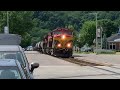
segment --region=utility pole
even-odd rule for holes
[[[97,13],[91,13],[89,14],[94,14],[96,18],[96,41],[95,39],[96,43],[96,53],[97,55],[98,43],[98,39],[97,41],[98,34],[97,29],[98,25],[97,20],[97,14],[99,13],[95,12]]]
[[[96,17],[96,50],[98,49],[98,45],[97,34],[98,34],[97,31],[97,13],[95,13]],[[96,52],[96,53],[97,53],[98,52]]]

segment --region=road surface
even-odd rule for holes
[[[40,67],[36,69],[35,68],[34,75],[35,79],[119,79],[120,77],[120,68],[119,64],[118,66],[114,66],[114,69],[113,67],[101,66],[89,67],[91,66],[81,66],[65,61],[61,59],[58,59],[58,58],[43,54],[38,53],[40,52],[32,51],[27,51],[25,52],[30,63],[32,62],[36,62],[40,64]]]
[[[93,53],[94,54],[74,54],[75,58],[77,58],[81,60],[81,59],[86,60],[88,60],[92,62],[92,61],[95,62],[106,63],[107,64],[118,65],[116,64],[120,65],[120,55],[110,54],[99,54],[97,55]]]

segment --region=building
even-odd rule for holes
[[[119,51],[120,49],[120,27],[118,33],[111,36],[112,37],[107,38],[108,45],[108,49],[115,50]]]

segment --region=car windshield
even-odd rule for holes
[[[25,62],[23,56],[21,52],[0,52],[0,59],[14,59],[19,61],[21,65],[24,65],[25,67]]]
[[[13,67],[9,66],[0,66],[0,79],[22,79],[20,72],[18,68],[14,66]]]

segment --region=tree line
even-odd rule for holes
[[[81,47],[87,43],[90,47],[93,43],[94,38],[95,40],[95,29],[96,31],[95,15],[89,13],[93,13],[97,11],[94,11],[9,11],[9,21],[10,33],[20,34],[22,37],[22,41],[21,46],[25,47],[29,45],[33,45],[34,46],[37,42],[42,40],[43,36],[54,29],[58,27],[66,27],[72,29],[74,33],[74,45]],[[102,26],[103,28],[103,36],[105,33],[107,38],[108,37],[115,33],[117,33],[119,25],[120,25],[120,12],[118,11],[98,11],[97,10],[98,16],[98,27]],[[3,33],[4,25],[5,27],[7,23],[6,20],[6,11],[0,11],[0,32]]]

